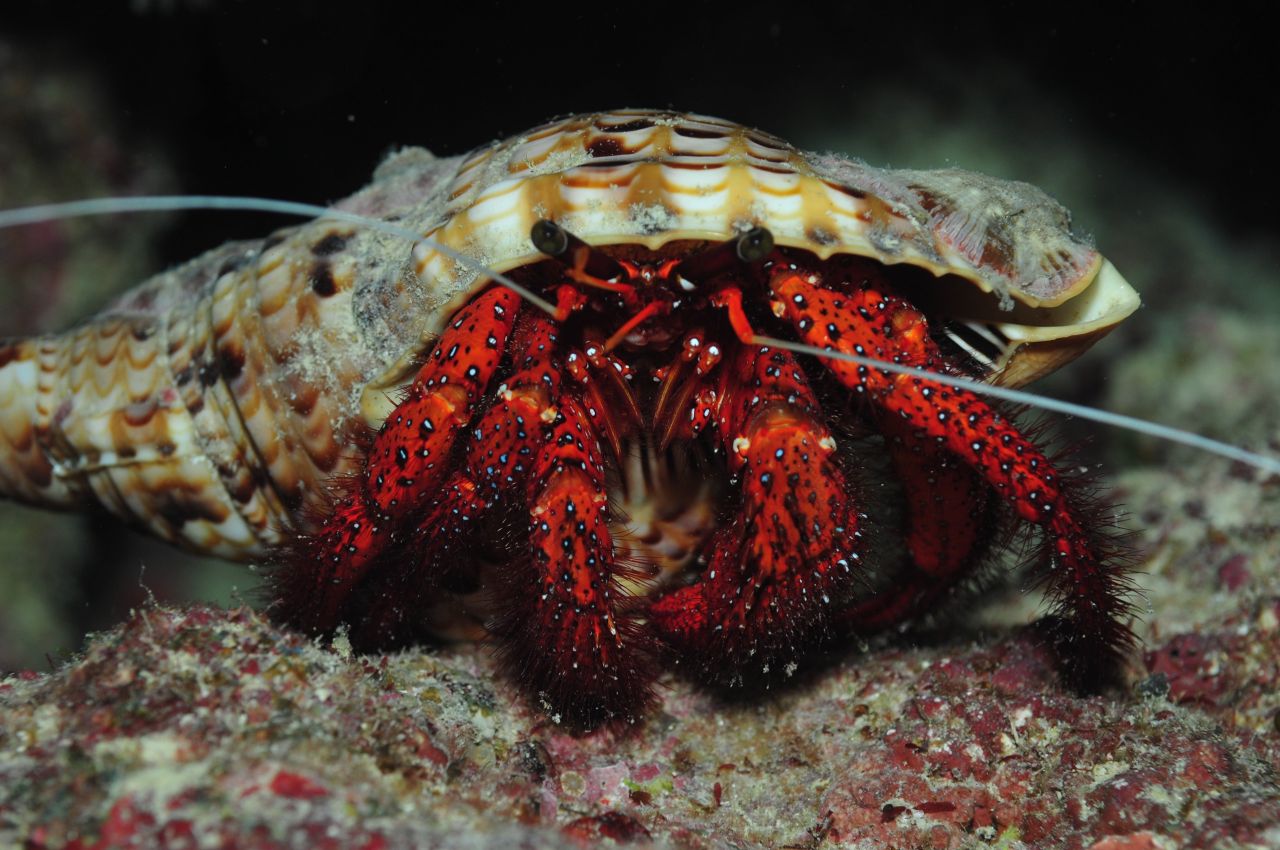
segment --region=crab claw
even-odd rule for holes
[[[743,346],[726,379],[731,388],[721,402],[716,428],[734,474],[741,482],[741,505],[733,522],[713,536],[701,577],[694,583],[661,597],[649,609],[650,622],[683,663],[691,664],[705,678],[728,685],[756,673],[793,669],[808,650],[828,637],[834,617],[855,586],[860,558],[859,518],[847,479],[835,456],[835,442],[821,421],[817,402],[793,356],[783,351]]]

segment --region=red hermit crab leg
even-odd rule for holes
[[[652,654],[627,611],[622,611],[615,581],[619,576],[607,521],[608,503],[600,446],[587,414],[571,393],[565,392],[543,418],[553,417],[545,444],[535,460],[525,489],[529,505],[529,547],[534,576],[513,570],[507,590],[508,609],[492,629],[500,638],[505,665],[572,726],[593,726],[603,722],[636,722],[652,703]]]
[[[399,639],[420,620],[431,590],[446,572],[469,562],[463,549],[483,515],[503,503],[517,503],[529,517],[528,555],[498,569],[499,592],[490,592],[501,604],[491,628],[510,673],[540,697],[569,724],[583,727],[638,718],[651,701],[651,656],[635,633],[630,614],[619,609],[612,539],[608,529],[603,457],[596,431],[576,395],[582,375],[569,387],[562,362],[577,355],[561,350],[558,323],[530,310],[519,319],[510,344],[516,369],[498,388],[496,401],[468,431],[467,455],[445,487],[404,497],[424,503],[417,530],[400,538],[363,595],[376,600],[373,619],[354,626],[361,643],[381,644]],[[391,421],[408,414],[403,405],[392,414]]]
[[[491,506],[506,492],[523,491],[529,518],[529,571],[514,563],[503,574],[501,597],[505,603],[492,627],[506,668],[571,726],[586,727],[609,722],[635,722],[652,702],[652,649],[638,632],[632,613],[622,609],[616,582],[623,572],[616,564],[612,536],[609,530],[605,467],[598,429],[604,430],[616,452],[618,441],[616,414],[609,412],[592,377],[593,370],[618,381],[620,374],[604,347],[590,342],[586,355],[558,346],[557,326],[542,316],[531,316],[523,367],[501,387],[499,404],[476,428],[467,466]],[[611,260],[578,243],[567,277],[580,283],[579,276],[609,273]],[[533,228],[534,243],[545,249],[550,234],[573,246],[576,238],[546,221]],[[631,285],[618,284],[615,291],[631,292]],[[630,398],[625,384],[614,388]],[[562,293],[561,306],[570,300]]]
[[[275,580],[284,611],[282,616],[297,626],[316,632],[336,627],[341,602],[393,539],[393,532],[420,500],[420,494],[435,492],[447,470],[445,462],[459,429],[468,423],[476,404],[498,366],[521,300],[508,289],[493,287],[463,308],[445,330],[402,401],[373,440],[362,477],[352,483],[352,492],[340,501],[315,534],[300,540],[294,551],[286,553]]]
[[[977,394],[932,383],[925,377],[892,374],[841,361],[830,361],[827,368],[854,392],[865,393],[888,416],[895,416],[978,471],[992,487],[1011,504],[1020,518],[1041,525],[1047,536],[1046,581],[1056,601],[1060,632],[1054,636],[1069,675],[1079,687],[1095,687],[1115,673],[1124,651],[1135,639],[1121,619],[1130,609],[1123,596],[1126,585],[1121,569],[1103,532],[1087,530],[1083,510],[1047,457],[998,411]],[[817,274],[781,264],[773,269],[769,286],[776,295],[775,312],[794,323],[803,341],[811,345],[932,369],[948,365],[929,336],[925,318],[907,302],[871,284],[842,293],[824,287]]]
[[[649,609],[650,621],[664,639],[711,679],[736,678],[754,656],[766,671],[772,662],[790,662],[826,634],[831,618],[853,588],[859,556],[859,519],[845,477],[835,457],[835,442],[822,422],[818,403],[794,357],[785,351],[742,345],[722,376],[724,388],[716,425],[733,473],[742,481],[743,508],[733,525],[715,536],[709,565],[698,582],[662,597]]]
[[[519,369],[502,382],[494,402],[467,431],[467,452],[458,470],[436,491],[417,493],[418,506],[393,525],[393,534],[397,547],[383,555],[375,572],[362,582],[376,616],[363,618],[352,630],[353,642],[360,646],[386,646],[402,641],[421,625],[432,594],[450,574],[464,565],[473,530],[488,512],[513,496],[518,499],[531,465],[531,459],[545,438],[546,416],[553,412],[552,401],[558,391],[559,375],[551,363],[556,340],[556,324],[537,311],[526,311],[519,319],[509,345]],[[392,417],[403,416],[398,409]]]

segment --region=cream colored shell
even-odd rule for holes
[[[144,284],[97,317],[66,334],[0,343],[0,492],[32,503],[61,506],[96,502],[171,541],[229,558],[258,558],[323,502],[327,480],[354,470],[354,435],[386,414],[391,396],[450,315],[484,280],[425,241],[413,245],[374,230],[317,220],[259,242],[224,246]],[[806,154],[765,133],[706,116],[634,110],[570,117],[457,158],[437,159],[419,148],[402,151],[380,166],[370,185],[336,206],[393,221],[502,272],[541,259],[528,240],[531,225],[550,217],[591,244],[640,244],[655,250],[675,240],[720,240],[758,224],[769,228],[778,244],[802,248],[824,257],[844,252],[926,269],[943,281],[966,281],[973,286],[938,286],[948,315],[989,343],[974,353],[996,382],[1019,385],[1071,358],[1138,306],[1137,295],[1091,246],[1072,235],[1066,210],[1033,187],[960,171],[891,171],[834,155]]]

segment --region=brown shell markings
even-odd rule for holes
[[[241,561],[260,557],[325,498],[327,480],[353,470],[348,436],[386,415],[390,398],[451,314],[484,280],[424,242],[413,245],[376,230],[319,219],[258,241],[226,245],[142,284],[96,317],[63,334],[0,343],[0,493],[47,507],[96,503],[172,542]],[[389,220],[502,271],[541,259],[527,238],[533,221],[550,217],[592,245],[631,243],[654,249],[674,240],[723,240],[756,224],[768,227],[779,245],[803,248],[823,258],[845,252],[918,267],[938,280],[934,306],[987,341],[979,356],[994,382],[1017,386],[1064,363],[1137,307],[1137,295],[1093,248],[1072,234],[1066,210],[1033,187],[960,171],[890,171],[831,154],[807,154],[768,134],[705,116],[632,110],[565,118],[458,158],[438,159],[422,149],[405,149],[384,162],[369,185],[337,205],[340,209]]]

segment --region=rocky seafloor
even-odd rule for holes
[[[1024,628],[933,635],[921,646],[886,645],[839,661],[791,690],[729,704],[678,679],[664,680],[661,704],[639,729],[574,737],[526,706],[484,653],[469,647],[383,656],[353,656],[341,640],[321,646],[280,631],[248,609],[146,607],[92,640],[84,654],[51,673],[23,673],[0,682],[0,845],[30,848],[221,847],[573,847],[607,843],[700,848],[791,847],[1051,847],[1090,848],[1261,847],[1280,845],[1280,586],[1260,574],[1277,557],[1280,483],[1237,470],[1227,473],[1268,510],[1247,527],[1223,528],[1213,518],[1224,505],[1202,479],[1186,483],[1201,505],[1172,505],[1145,539],[1157,556],[1149,583],[1153,613],[1179,600],[1203,599],[1203,609],[1151,615],[1146,647],[1127,689],[1084,699],[1062,689],[1050,660]],[[1178,483],[1147,478],[1129,485],[1150,494],[1151,511]]]

